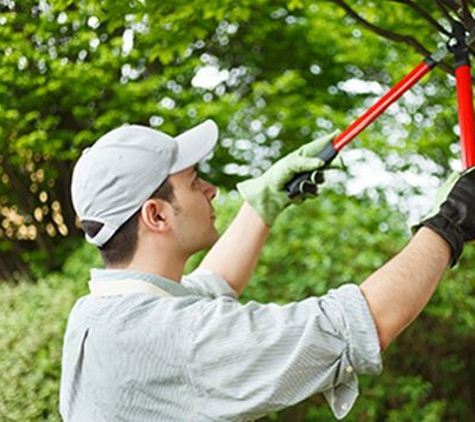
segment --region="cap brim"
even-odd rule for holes
[[[174,138],[178,146],[178,151],[174,165],[170,168],[170,174],[175,174],[187,168],[195,165],[209,154],[214,148],[218,139],[218,128],[216,124],[213,120],[207,120],[202,123],[192,128],[180,135]]]

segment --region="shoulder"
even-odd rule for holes
[[[225,296],[236,299],[237,297],[236,293],[222,276],[206,269],[199,268],[186,275],[182,279],[182,285],[194,293],[203,296],[211,298],[216,298],[221,296]]]

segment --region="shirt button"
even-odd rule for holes
[[[344,403],[341,405],[341,409],[344,411],[346,411],[348,407],[348,404],[346,403]]]
[[[352,366],[348,366],[346,369],[346,372],[349,374],[353,373],[354,370]]]

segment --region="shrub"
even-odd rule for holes
[[[470,266],[475,252],[468,247],[458,268],[447,272],[445,279],[422,315],[384,354],[385,369],[381,377],[360,377],[361,395],[346,421],[414,421],[470,420],[475,413],[471,400],[475,370],[473,362],[475,317],[474,271]],[[286,302],[301,299],[309,295],[321,295],[329,289],[347,282],[361,283],[370,273],[395,254],[409,238],[402,216],[381,205],[377,206],[352,198],[346,198],[344,211],[338,207],[342,204],[334,194],[328,193],[317,202],[309,201],[298,208],[290,208],[278,221],[272,231],[255,274],[242,298],[243,303],[249,300]],[[0,284],[1,305],[0,322],[2,333],[0,341],[0,421],[59,421],[58,400],[62,339],[69,312],[76,299],[87,292],[87,282],[90,266],[100,266],[100,259],[94,248],[84,243],[66,262],[61,272],[39,280],[35,283]],[[334,419],[320,394],[296,406],[266,417],[262,421],[320,421]],[[219,227],[223,229],[235,213],[241,202],[232,195],[223,195],[218,203]],[[190,262],[188,271],[199,262],[199,255]]]

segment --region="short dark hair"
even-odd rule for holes
[[[109,241],[99,249],[103,262],[106,267],[122,265],[127,265],[132,260],[138,245],[138,223],[140,210],[138,210],[121,226]],[[149,198],[158,198],[171,203],[175,197],[173,187],[168,178]],[[83,230],[88,236],[93,237],[98,233],[104,224],[94,221],[85,220],[81,222]]]

